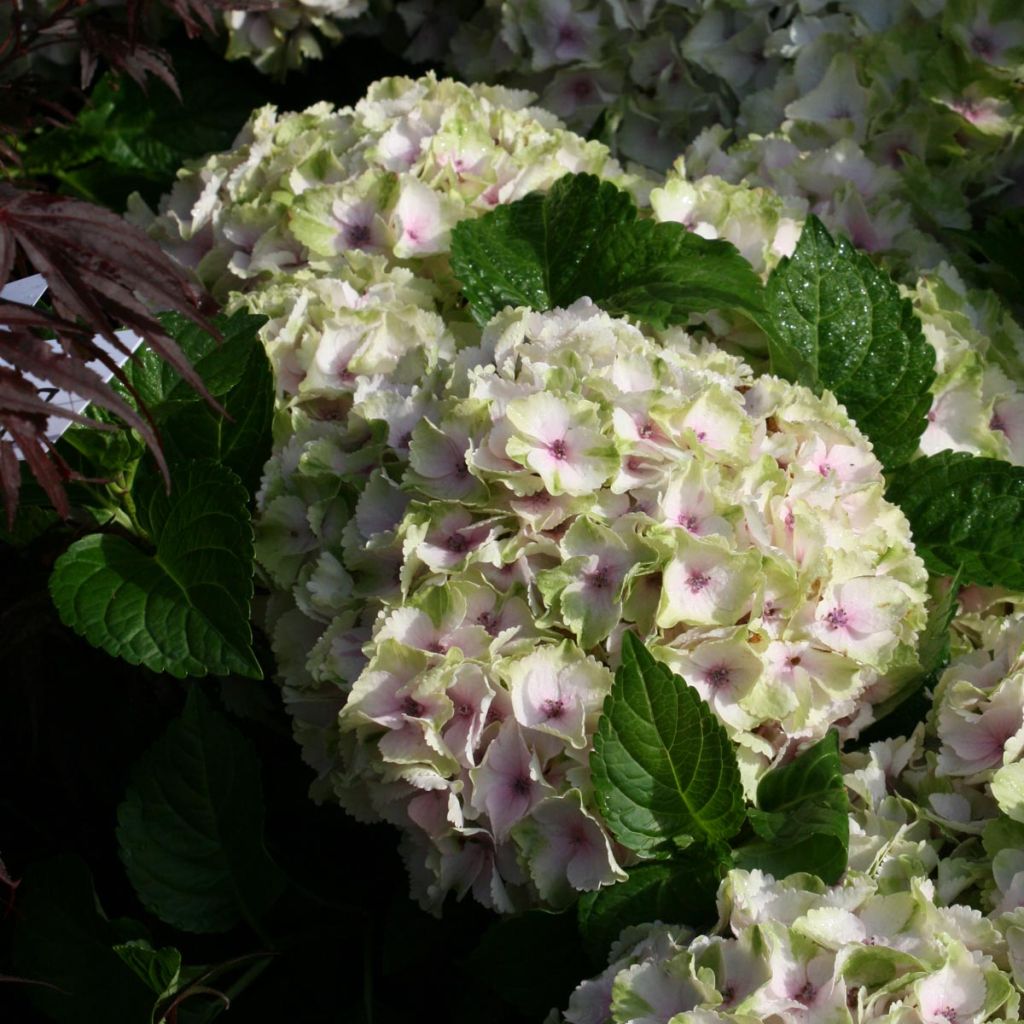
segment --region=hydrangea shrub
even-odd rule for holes
[[[617,184],[654,211],[630,237],[650,239],[674,221],[744,257],[769,283],[812,221],[806,204],[763,189],[673,174],[662,187],[624,172],[600,143],[581,140],[519,93],[428,78],[379,82],[352,110],[318,106],[295,116],[260,110],[232,149],[186,170],[150,230],[231,303],[270,318],[262,333],[278,381],[277,441],[258,496],[257,556],[274,588],[266,609],[286,702],[320,799],[337,800],[357,817],[398,824],[415,896],[435,910],[450,892],[505,911],[532,904],[559,906],[623,878],[637,860],[603,819],[590,770],[593,735],[629,630],[703,697],[735,748],[748,799],[765,777],[834,729],[851,739],[918,666],[917,640],[925,626],[926,575],[902,512],[884,498],[886,481],[870,441],[831,394],[761,373],[772,328],[757,303],[657,319],[611,316],[579,290],[561,308],[505,309],[487,321],[448,259],[457,228],[581,170]],[[938,365],[931,404],[968,381],[974,397],[965,450],[1013,458],[1017,328],[946,268],[905,292],[917,313],[864,257],[847,256],[880,307],[925,326],[921,347]],[[949,447],[926,421],[928,373],[919,428],[934,448]],[[853,837],[853,857],[871,849],[880,833],[865,829]],[[958,428],[932,417],[950,437]]]

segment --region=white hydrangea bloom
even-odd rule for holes
[[[956,269],[942,262],[936,269],[915,279],[915,286],[902,288],[921,320],[925,338],[936,351],[936,379],[932,387],[933,400],[919,448],[925,455],[944,450],[963,451],[1024,465],[1024,332],[991,293],[968,289]],[[852,234],[857,245],[864,243],[847,222],[800,199],[777,194],[771,188],[731,183],[711,174],[691,179],[687,162],[680,158],[662,186],[651,191],[650,201],[655,220],[678,222],[706,238],[724,238],[733,243],[763,276],[772,270],[782,257],[792,255],[808,212],[816,212],[831,230]],[[763,339],[745,328],[730,327],[729,343],[753,357],[763,353]],[[887,223],[885,215],[867,219],[870,224]]]
[[[292,589],[303,623],[288,613],[276,622],[275,644],[288,655],[294,632],[322,631],[303,663],[281,658],[288,702],[300,713],[309,758],[344,805],[400,823],[417,895],[432,907],[454,889],[502,909],[537,900],[557,904],[620,877],[623,851],[614,849],[594,807],[587,766],[591,740],[625,628],[638,630],[656,655],[699,689],[737,741],[748,788],[767,768],[838,726],[852,733],[871,716],[866,693],[889,667],[909,657],[924,616],[924,569],[912,549],[906,522],[883,498],[880,468],[863,438],[835,400],[771,377],[756,378],[741,361],[676,329],[654,336],[581,300],[567,311],[506,311],[489,324],[476,346],[460,348],[439,322],[408,330],[407,364],[423,372],[403,378],[384,345],[369,349],[375,361],[345,373],[336,367],[335,343],[310,304],[311,340],[290,342],[295,433],[270,465],[260,498],[257,555],[280,589]],[[420,322],[422,292],[397,269],[386,273],[389,302],[404,325]],[[365,338],[366,317],[378,316],[371,299],[343,316],[360,319],[343,337]],[[338,728],[312,740],[322,710],[340,710]]]
[[[992,924],[965,906],[945,907],[936,902],[934,887],[925,879],[913,879],[905,891],[884,892],[871,876],[850,871],[841,884],[828,888],[811,875],[794,875],[780,882],[759,872],[731,871],[718,892],[721,924],[714,934],[691,937],[685,932],[655,924],[637,943],[636,929],[615,947],[611,966],[598,978],[581,984],[574,994],[564,1018],[568,1024],[686,1024],[834,1021],[885,1021],[894,1024],[946,1024],[1016,1019],[1021,997],[1012,980],[1008,942]]]
[[[420,79],[388,78],[375,83],[355,107],[338,110],[323,102],[300,113],[279,115],[272,106],[256,111],[230,150],[184,168],[156,216],[136,198],[132,213],[164,247],[221,298],[238,289],[250,291],[284,276],[332,276],[352,251],[384,257],[387,266],[412,260],[437,282],[442,302],[456,300],[446,259],[450,230],[458,222],[547,187],[566,173],[589,172],[614,181],[643,202],[648,188],[638,177],[625,174],[601,143],[589,142],[565,129],[553,115],[531,106],[533,94],[496,87],[467,86],[428,75]]]
[[[713,934],[694,938],[688,930],[657,924],[627,930],[612,950],[606,971],[576,988],[564,1017],[568,1024],[638,1022],[873,1020],[895,1022],[1017,1020],[1024,987],[1024,805],[1000,798],[1020,794],[1016,779],[1001,787],[1001,773],[1020,771],[1023,703],[1019,684],[1024,668],[1024,600],[1017,595],[970,586],[962,590],[953,635],[956,654],[938,683],[931,719],[909,738],[888,740],[843,755],[844,777],[851,803],[849,865],[842,883],[829,889],[810,876],[797,875],[778,881],[758,872],[731,871],[719,891],[720,924]]]
[[[956,3],[860,0],[770,2],[573,0],[539,3],[534,0],[492,0],[460,24],[439,0],[397,0],[412,39],[409,54],[447,64],[464,77],[532,88],[544,104],[582,133],[600,132],[620,155],[653,168],[664,169],[684,150],[692,173],[765,186],[779,194],[808,202],[814,213],[843,228],[861,248],[885,253],[904,270],[934,266],[945,255],[934,237],[942,228],[970,228],[972,208],[1001,193],[1011,206],[1022,203],[1020,130],[1024,122],[1024,98],[1015,85],[1024,55],[1024,34],[1014,0],[962,0]]]
[[[323,55],[323,43],[333,44],[342,38],[341,25],[366,14],[369,6],[368,0],[277,0],[271,5],[249,9],[226,10],[223,20],[228,31],[228,45],[226,55],[228,59],[249,59],[260,70],[275,74],[282,74],[309,59],[320,59]]]

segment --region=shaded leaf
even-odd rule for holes
[[[716,897],[723,866],[709,848],[699,847],[666,861],[638,865],[629,870],[628,880],[581,896],[578,913],[581,933],[588,951],[594,961],[605,961],[611,946],[624,928],[657,920],[689,925],[700,931],[713,926],[716,916]]]
[[[110,534],[94,534],[77,541],[55,563],[49,590],[63,622],[114,656],[177,676],[238,673],[258,678],[262,675],[251,646],[250,606],[253,590],[253,537],[247,509],[248,494],[235,475],[224,466],[198,460],[184,465],[176,476],[170,497],[154,478],[144,478],[134,494],[138,520],[156,547],[151,555],[124,538]]]
[[[588,965],[579,943],[575,915],[570,912],[555,914],[537,909],[495,922],[484,932],[466,964],[467,973],[483,987],[491,999],[509,1004],[526,1020],[541,1020],[552,1006],[565,1006],[572,990],[586,974]],[[538,954],[543,951],[543,969],[538,966]]]
[[[735,309],[763,320],[762,286],[749,264],[729,242],[705,240],[676,224],[641,221],[630,194],[592,175],[578,174],[561,177],[546,194],[534,193],[514,203],[502,205],[479,219],[461,221],[452,233],[451,261],[477,323],[484,324],[506,306],[527,306],[538,311],[567,306],[584,295],[612,314],[632,316],[658,326],[685,322],[692,312]]]
[[[616,840],[643,856],[654,856],[669,843],[688,837],[698,841],[727,840],[737,832],[746,816],[736,756],[724,728],[697,692],[651,656],[634,634],[628,632],[623,636],[622,659],[596,731],[590,762],[597,803]]]
[[[161,919],[187,932],[215,932],[227,930],[241,921],[255,924],[283,892],[283,878],[263,848],[263,806],[259,761],[246,739],[219,713],[213,710],[197,686],[191,687],[184,712],[134,767],[127,795],[118,812],[118,835],[122,860],[140,900]]]
[[[749,820],[758,838],[733,850],[736,866],[748,870],[759,869],[779,878],[801,871],[815,874],[828,884],[835,884],[846,869],[849,840],[848,798],[842,776],[837,732],[833,731],[804,751],[790,762],[767,773],[759,782],[756,809],[750,809]]]
[[[931,404],[930,388],[935,378],[935,351],[925,340],[918,318],[891,278],[843,238],[834,240],[822,223],[812,215],[807,221],[793,256],[781,260],[766,285],[766,304],[775,330],[769,335],[772,372],[820,391],[829,388],[872,442],[879,459],[887,467],[899,466],[912,456],[927,425],[926,416]]]
[[[114,951],[150,989],[159,1000],[175,992],[181,974],[182,960],[180,952],[171,946],[155,949],[147,940],[138,939],[113,946]]]
[[[900,506],[909,521],[915,548],[930,571],[941,576],[959,574],[960,583],[1024,590],[1024,467],[958,452],[945,451],[915,460],[890,476],[886,499]]]
[[[128,933],[141,934],[141,926],[108,921],[98,909],[92,879],[87,865],[74,855],[64,855],[30,866],[20,896],[14,938],[14,960],[17,971],[27,979],[41,983],[28,988],[34,1006],[60,1024],[104,1024],[148,1021],[153,1001],[152,993],[113,950],[113,946],[128,937]]]

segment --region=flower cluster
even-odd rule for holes
[[[261,497],[258,555],[281,588],[292,587],[299,610],[280,619],[275,635],[290,700],[307,723],[308,756],[346,806],[401,823],[417,893],[428,906],[467,889],[501,910],[536,898],[554,904],[617,878],[618,862],[593,805],[588,770],[590,742],[625,628],[638,629],[656,654],[702,693],[736,741],[748,789],[767,768],[838,724],[853,733],[871,714],[865,692],[892,666],[913,659],[912,644],[923,620],[924,576],[902,515],[883,500],[881,471],[866,442],[835,400],[770,377],[755,378],[741,361],[675,330],[654,336],[581,300],[571,309],[544,314],[507,310],[488,325],[476,346],[461,348],[408,282],[393,282],[386,315],[395,318],[386,336],[404,338],[401,365],[374,336],[376,295],[346,321],[325,327],[315,353],[292,346],[298,393],[313,403],[352,396],[343,422],[297,413],[304,423],[270,467]],[[311,656],[294,676],[287,656],[295,637]],[[337,728],[316,728],[340,710]]]
[[[537,90],[544,104],[582,133],[598,130],[622,156],[655,168],[666,168],[683,150],[693,175],[713,174],[808,200],[819,215],[841,222],[862,249],[890,249],[917,268],[933,265],[938,248],[921,240],[919,228],[970,227],[971,204],[1000,191],[1019,204],[1022,163],[1018,140],[1024,119],[1024,100],[1015,84],[1024,52],[1024,35],[1013,0],[905,0],[882,4],[852,0],[772,2],[768,0],[624,3],[619,0],[512,0],[484,3],[473,18],[438,31],[446,6],[433,0],[400,0],[398,7],[413,35],[411,54],[443,61],[469,80],[498,81]]]
[[[1015,1019],[1024,987],[1024,681],[1024,615],[1020,596],[971,586],[961,591],[953,635],[958,651],[938,681],[930,720],[908,739],[889,740],[844,755],[844,778],[851,801],[849,866],[842,883],[831,890],[805,875],[777,881],[757,873],[731,872],[720,890],[721,923],[714,934],[696,937],[688,929],[660,924],[626,930],[612,951],[608,970],[577,988],[564,1018],[570,1024],[638,1021],[803,1020],[972,1021]]]
[[[699,336],[613,319],[586,300],[548,314],[506,309],[482,330],[470,320],[447,258],[453,226],[581,170],[626,187],[657,219],[681,221],[702,236],[728,238],[765,275],[793,249],[808,211],[807,201],[706,175],[692,182],[680,166],[660,188],[624,172],[599,142],[586,142],[509,89],[463,86],[429,77],[380,81],[352,110],[320,105],[297,115],[259,110],[232,149],[185,170],[150,230],[233,306],[268,316],[262,335],[278,382],[275,448],[258,497],[257,557],[275,591],[265,607],[287,705],[319,798],[336,800],[357,817],[398,824],[415,895],[433,909],[452,891],[503,910],[531,904],[557,905],[621,877],[631,855],[613,844],[596,808],[589,776],[590,742],[626,628],[701,692],[734,740],[748,796],[764,772],[836,727],[850,737],[872,718],[872,705],[915,660],[914,642],[924,620],[925,574],[902,514],[884,501],[881,468],[863,436],[835,400],[750,370],[764,353],[764,336],[720,314],[704,315]],[[925,451],[954,446],[1018,461],[1020,331],[991,299],[970,290],[944,265],[908,290],[939,357],[939,377]],[[850,860],[884,886],[937,871],[936,820],[862,767],[862,813]],[[890,754],[907,786],[937,787],[918,743]]]
[[[935,269],[914,279],[903,291],[921,320],[925,337],[935,350],[937,377],[932,387],[933,401],[920,447],[925,455],[944,450],[964,451],[1024,465],[1024,396],[1019,387],[1024,378],[1024,332],[992,293],[969,289],[953,266],[941,261]],[[811,209],[804,199],[783,196],[765,187],[730,183],[711,174],[691,180],[681,159],[649,198],[655,220],[678,222],[705,238],[723,238],[735,245],[756,270],[764,275],[793,251],[809,211],[822,216],[830,229],[857,236],[856,224],[847,223],[835,210]],[[718,341],[756,356],[764,340],[748,331],[738,334],[729,332]],[[885,241],[890,253],[898,241],[919,254],[928,241],[917,231],[910,229]],[[883,217],[866,223],[892,224]]]
[[[322,58],[324,43],[332,44],[342,39],[342,25],[366,14],[370,0],[276,0],[274,4],[225,11],[224,19],[228,34],[227,59],[248,59],[262,71],[279,75],[302,64],[305,60]]]
[[[611,180],[643,199],[647,188],[637,177],[625,174],[599,142],[588,142],[566,130],[554,116],[530,106],[532,94],[494,87],[466,86],[429,75],[421,79],[393,78],[377,81],[355,107],[338,110],[323,102],[297,114],[279,115],[272,106],[256,111],[231,149],[183,169],[171,193],[163,199],[157,216],[136,199],[132,214],[170,252],[220,298],[238,290],[254,290],[283,277],[332,277],[351,252],[383,256],[389,265],[412,261],[424,276],[437,280],[443,301],[455,301],[456,293],[446,259],[432,260],[448,252],[450,229],[459,221],[545,188],[566,173],[589,172]]]
[[[626,932],[612,951],[612,963],[601,976],[578,987],[563,1018],[569,1024],[691,1024],[829,1021],[841,1022],[886,1021],[895,1024],[945,1024],[1017,1019],[1020,997],[1010,967],[1014,958],[1004,934],[980,913],[965,906],[944,907],[936,900],[934,886],[927,879],[913,878],[906,890],[886,892],[870,875],[850,871],[839,886],[827,887],[811,875],[794,875],[780,882],[757,871],[731,871],[719,891],[721,925],[715,934],[694,936],[686,930],[658,925]]]

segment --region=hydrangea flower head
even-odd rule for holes
[[[677,329],[656,333],[608,315],[583,298],[566,311],[505,310],[467,347],[441,329],[415,333],[403,358],[373,357],[380,374],[298,384],[294,436],[267,470],[257,548],[264,565],[322,635],[298,672],[284,667],[287,699],[293,706],[341,708],[339,717],[306,752],[343,805],[399,823],[417,896],[435,908],[449,891],[471,891],[501,910],[537,902],[557,905],[621,877],[626,854],[614,846],[596,808],[589,776],[589,750],[625,629],[637,630],[655,654],[701,692],[738,744],[746,785],[835,726],[854,732],[871,713],[866,695],[891,664],[908,655],[923,620],[925,574],[903,519],[884,500],[880,468],[865,440],[835,400],[771,377],[756,378],[743,362]],[[319,511],[282,559],[279,534],[299,494],[310,508],[355,507],[355,516],[331,538]],[[276,646],[286,648],[297,621],[287,613],[276,624]],[[347,636],[362,636],[364,662],[352,663]],[[423,384],[402,380],[403,359],[425,373]],[[398,296],[411,286],[397,269],[387,272]],[[344,586],[331,601],[322,590],[343,571]],[[414,289],[402,317],[420,317]],[[317,415],[331,406],[346,413],[340,421]],[[405,430],[410,400],[420,421]],[[474,858],[451,860],[470,841]],[[368,300],[358,314],[375,316]]]

